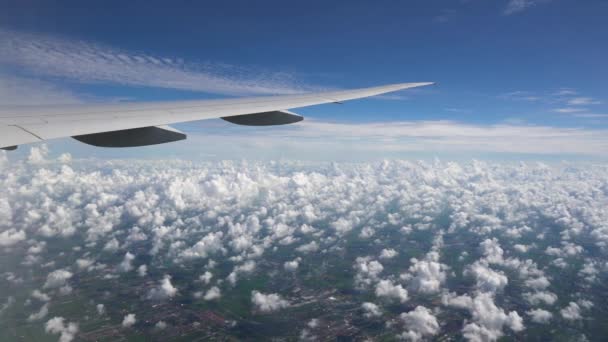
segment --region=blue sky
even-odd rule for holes
[[[608,4],[604,1],[544,0],[477,0],[433,1],[309,1],[305,2],[245,1],[155,3],[148,1],[88,3],[64,1],[57,5],[42,1],[14,2],[0,12],[0,34],[5,42],[0,47],[0,77],[4,78],[0,100],[8,104],[63,102],[164,100],[270,94],[379,85],[388,83],[436,81],[437,86],[338,105],[328,105],[295,110],[314,123],[343,123],[336,131],[344,136],[355,124],[363,147],[373,137],[376,154],[389,157],[437,153],[449,157],[464,152],[469,156],[497,153],[567,157],[575,155],[603,156],[608,143],[601,138],[608,127],[608,109],[605,82],[607,75]],[[496,129],[498,139],[518,140],[517,129],[521,134],[522,145],[538,145],[538,139],[529,139],[541,127],[550,139],[542,149],[502,146],[474,148],[487,142],[476,133],[459,149],[424,143],[433,138],[454,146],[454,138],[460,131]],[[179,125],[190,134],[217,135],[219,140],[236,134],[244,145],[252,144],[244,135],[296,140],[288,135],[294,128],[263,130],[235,128],[216,122]],[[448,132],[440,136],[393,133],[400,137],[387,148],[364,125],[380,125],[380,132],[393,122],[436,123],[448,121],[451,127],[425,126],[422,130]],[[181,143],[172,147],[142,149],[153,155],[194,145]],[[99,151],[99,155],[128,155],[133,152]],[[303,142],[325,137],[299,134]],[[75,142],[58,142],[78,151]],[[358,143],[349,143],[351,153],[359,148]],[[575,138],[568,136],[571,129],[578,130]],[[340,151],[343,143],[332,145]],[[241,157],[244,152],[235,152],[234,157]],[[402,151],[393,155],[390,149]]]

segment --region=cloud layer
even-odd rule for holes
[[[1,302],[0,325],[19,308],[27,308],[23,318],[27,325],[41,326],[45,317],[53,317],[47,331],[70,339],[88,326],[78,314],[62,309],[63,298],[87,298],[81,303],[91,319],[106,319],[118,332],[139,327],[135,322],[170,322],[163,330],[179,329],[179,323],[149,308],[184,304],[179,310],[189,310],[189,303],[227,315],[222,308],[237,310],[242,318],[269,322],[286,317],[297,317],[294,324],[307,336],[315,336],[323,327],[338,327],[345,319],[313,309],[319,305],[331,313],[349,307],[348,325],[365,333],[368,322],[386,322],[387,333],[414,340],[448,333],[445,326],[461,328],[448,331],[470,340],[495,340],[503,336],[518,337],[532,325],[558,322],[570,332],[578,332],[576,322],[604,314],[604,308],[593,305],[608,268],[608,209],[607,166],[603,164],[576,166],[568,164],[515,163],[392,161],[356,164],[287,162],[85,161],[69,158],[50,159],[45,147],[32,149],[33,157],[22,161],[2,156],[0,179],[0,256],[10,261],[0,273],[2,283],[16,295]],[[325,323],[312,327],[305,324],[313,318]],[[561,278],[576,279],[565,285]],[[99,294],[99,285],[108,291]]]

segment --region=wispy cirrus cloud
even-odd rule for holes
[[[66,104],[80,103],[84,101],[83,97],[69,90],[44,81],[16,76],[8,75],[0,73],[0,103],[4,106],[39,105]]]
[[[296,125],[273,128],[254,129],[232,126],[214,121],[200,123],[203,131],[187,129],[191,143],[200,151],[201,146],[218,146],[218,141],[231,141],[233,145],[226,155],[234,154],[236,146],[240,146],[240,154],[247,155],[264,148],[271,150],[278,147],[282,155],[305,159],[311,155],[314,159],[332,159],[338,154],[342,159],[346,156],[362,160],[375,159],[410,153],[443,154],[441,153],[472,155],[491,153],[502,153],[527,155],[566,156],[573,155],[604,158],[608,156],[608,129],[573,128],[507,123],[487,125],[466,123],[445,120],[433,121],[408,121],[368,123],[334,122],[306,120]],[[206,152],[224,153],[215,148]]]
[[[590,97],[577,97],[569,100],[567,104],[575,106],[580,105],[584,106],[587,105],[597,105],[602,103],[602,102]]]
[[[192,63],[176,58],[155,56],[143,53],[135,53],[89,42],[64,39],[50,36],[0,29],[0,64],[14,68],[26,73],[91,84],[97,83],[166,88],[229,95],[242,95],[291,94],[314,90],[319,88],[296,81],[294,75],[284,72],[275,72],[240,67],[232,65],[216,63]]]
[[[510,15],[521,12],[539,4],[551,1],[552,0],[509,0],[508,4],[504,11],[505,16],[506,15]]]
[[[577,113],[585,111],[586,110],[582,108],[570,107],[567,107],[563,108],[558,108],[554,109],[555,112],[565,114]]]

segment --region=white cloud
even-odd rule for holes
[[[207,285],[208,284],[209,284],[213,276],[213,275],[211,272],[207,271],[205,271],[205,273],[201,275],[200,275],[198,280]]]
[[[27,319],[27,321],[31,322],[34,321],[38,321],[44,318],[48,315],[48,310],[49,304],[47,303],[45,303],[39,310],[38,312],[30,314]]]
[[[73,340],[78,331],[78,324],[71,322],[66,322],[63,317],[55,317],[46,322],[45,327],[45,332],[55,334],[60,334],[59,342],[69,342]]]
[[[567,306],[560,310],[560,313],[563,318],[567,320],[578,320],[582,319],[580,306],[576,303],[574,302],[570,302]]]
[[[4,106],[39,105],[70,104],[79,103],[83,101],[79,96],[70,91],[57,86],[51,83],[39,80],[9,75],[0,73],[0,102]]]
[[[486,261],[491,264],[499,264],[497,265],[503,264],[504,261],[503,256],[504,252],[496,238],[488,239],[483,241],[480,245],[480,247],[484,255]]]
[[[461,296],[455,296],[451,294],[444,296],[443,301],[446,305],[469,309],[472,317],[472,322],[465,325],[462,330],[464,337],[471,341],[494,341],[504,335],[503,328],[505,326],[516,332],[524,330],[523,320],[516,311],[512,311],[507,314],[504,310],[496,306],[492,293],[479,293],[473,298],[465,295]]]
[[[28,162],[31,164],[41,164],[46,162],[47,160],[46,159],[48,155],[49,150],[46,144],[42,144],[38,146],[32,146],[30,149],[30,153],[28,157]]]
[[[251,301],[255,309],[262,312],[273,312],[290,306],[290,303],[279,295],[274,293],[269,294],[265,294],[258,291],[252,291]]]
[[[316,241],[311,241],[311,242],[300,246],[295,249],[300,252],[305,254],[315,252],[319,249],[319,246]]]
[[[537,278],[531,279],[529,279],[525,281],[525,285],[531,288],[539,290],[543,290],[549,286],[550,284],[549,280],[546,277],[542,276]]]
[[[122,262],[118,265],[118,270],[121,272],[128,272],[134,269],[132,263],[135,258],[135,256],[129,252],[126,252]]]
[[[532,321],[536,323],[547,323],[551,320],[553,316],[551,312],[541,309],[534,309],[527,312],[527,313],[531,318]]]
[[[201,63],[189,63],[176,58],[154,56],[123,51],[99,44],[82,41],[74,41],[45,35],[27,34],[15,31],[0,30],[0,62],[27,70],[31,73],[85,83],[108,83],[132,86],[144,86],[185,90],[234,95],[267,94],[292,94],[315,88],[297,83],[292,76],[284,72],[270,72],[262,70],[249,69],[223,64]],[[47,86],[50,100],[60,97],[63,92]],[[68,93],[64,95],[68,101],[71,95]]]
[[[206,292],[203,298],[203,299],[208,301],[218,299],[221,297],[221,293],[220,289],[216,286],[213,286]]]
[[[163,321],[159,321],[155,324],[154,328],[158,330],[163,330],[167,327],[167,323]]]
[[[601,102],[592,98],[588,97],[576,97],[569,100],[568,99],[568,104],[574,106],[581,106],[594,105],[601,104]]]
[[[206,258],[210,255],[219,251],[222,249],[222,242],[223,232],[216,232],[214,233],[210,233],[205,236],[200,240],[193,246],[183,251],[181,254],[182,257],[187,259],[202,258]]]
[[[357,287],[365,287],[371,285],[379,280],[378,275],[383,271],[384,267],[379,261],[373,260],[369,257],[357,257],[355,261],[355,265],[353,266],[357,272],[355,276],[355,283]]]
[[[145,277],[147,275],[147,271],[148,271],[147,265],[140,265],[137,270],[138,275],[141,277]]]
[[[32,297],[37,299],[40,301],[46,302],[50,301],[51,297],[37,289],[33,291],[31,295]]]
[[[0,247],[6,247],[15,245],[15,244],[26,239],[26,233],[23,231],[12,228],[13,229],[6,230],[2,232],[0,232]]]
[[[95,260],[91,259],[82,258],[76,260],[76,264],[79,270],[89,269],[95,262]]]
[[[125,327],[130,327],[134,325],[137,322],[136,315],[131,313],[126,315],[125,315],[122,322],[122,326]]]
[[[163,279],[160,282],[158,286],[151,289],[148,293],[147,298],[154,300],[162,300],[174,297],[178,292],[177,288],[175,288],[171,282],[171,278],[169,275],[165,275]]]
[[[540,3],[550,1],[548,0],[509,0],[509,1],[506,8],[503,12],[507,15],[509,15],[521,12]]]
[[[293,271],[297,270],[299,266],[299,262],[301,261],[301,258],[300,258],[293,259],[295,260],[285,262],[284,265],[285,270],[289,271]]]
[[[465,271],[466,274],[470,274],[475,278],[476,282],[476,286],[480,291],[494,292],[501,291],[508,284],[508,279],[503,272],[493,270],[485,264],[481,262],[477,261],[468,267]]]
[[[439,263],[439,254],[433,250],[432,252],[428,253],[425,260],[418,260],[412,257],[411,261],[412,265],[408,269],[411,280],[411,288],[422,293],[438,293],[446,279],[446,275],[447,265]],[[401,276],[407,279],[407,277]]]
[[[379,258],[382,259],[391,259],[397,256],[398,254],[398,252],[391,248],[386,249],[386,248],[382,250],[380,255]]]
[[[54,289],[55,288],[59,288],[66,285],[67,281],[74,275],[69,271],[65,269],[60,269],[52,272],[48,275],[45,283],[44,288]]]
[[[530,304],[535,305],[543,303],[548,305],[552,305],[556,302],[558,298],[557,295],[551,292],[547,291],[538,291],[540,292],[530,293],[524,293],[523,295],[524,297]]]
[[[531,246],[527,245],[520,244],[516,244],[513,246],[515,250],[521,253],[527,253]]]
[[[233,285],[235,285],[237,281],[239,274],[249,274],[253,272],[255,270],[256,266],[256,262],[252,260],[247,261],[241,265],[235,266],[232,272],[231,272],[227,278],[229,282]]]
[[[584,108],[568,107],[564,108],[558,108],[553,110],[558,113],[567,114],[578,113],[586,111]]]
[[[375,317],[379,317],[383,314],[379,306],[373,303],[369,302],[365,302],[362,304],[362,308],[364,312],[364,316],[368,318]]]
[[[400,336],[402,338],[413,341],[418,341],[438,334],[440,329],[438,321],[431,311],[425,307],[421,306],[417,306],[414,310],[407,313],[403,313],[399,316],[404,322],[407,331],[403,332]]]
[[[406,302],[409,299],[407,290],[403,288],[401,284],[395,284],[389,280],[381,280],[376,284],[375,291],[376,296],[382,298],[393,299],[397,300],[402,303]]]

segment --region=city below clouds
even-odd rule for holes
[[[118,161],[78,160],[65,154],[53,159],[45,148],[33,147],[26,162],[1,155],[0,254],[7,262],[0,265],[1,283],[11,291],[0,307],[0,324],[14,322],[20,309],[29,329],[59,336],[62,342],[103,332],[118,338],[136,331],[140,334],[201,334],[210,318],[220,323],[213,330],[231,336],[246,328],[249,320],[255,320],[260,330],[248,332],[259,337],[272,324],[271,336],[286,336],[296,329],[301,337],[328,336],[326,331],[343,331],[344,325],[370,337],[369,324],[381,324],[382,333],[412,341],[458,335],[470,341],[493,341],[505,336],[512,338],[565,334],[573,339],[596,338],[606,309],[601,303],[601,287],[607,271],[606,252],[608,246],[606,165],[550,166],[539,163],[432,162],[390,161],[371,163],[343,163],[262,162]],[[201,320],[175,320],[176,311],[197,317],[201,307],[215,308]],[[65,304],[75,300],[88,315],[76,314]],[[268,323],[272,319],[293,319],[289,327]],[[108,328],[91,329],[100,321]],[[563,284],[562,277],[574,280]],[[551,330],[542,327],[553,322]]]

